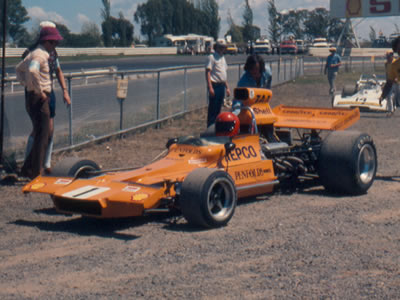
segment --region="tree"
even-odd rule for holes
[[[328,36],[329,21],[330,17],[329,16],[329,12],[324,8],[317,8],[308,13],[308,17],[304,22],[305,28],[305,32],[311,40],[312,39],[319,37],[323,37],[327,38]]]
[[[245,41],[251,41],[255,40],[255,36],[253,24],[253,12],[249,4],[249,0],[245,0],[245,7],[243,15],[243,21],[242,26],[243,24],[243,29],[242,33],[244,42]]]
[[[243,43],[243,28],[235,24],[230,11],[229,9],[228,14],[227,20],[229,27],[229,28],[225,36],[230,35],[231,37],[232,42],[239,43]]]
[[[139,5],[134,15],[134,19],[140,26],[141,34],[147,36],[150,46],[156,37],[168,34],[181,35],[191,33],[213,36],[214,38],[218,37],[220,19],[218,15],[218,6],[215,0],[199,0],[195,1],[179,0],[150,0]]]
[[[103,6],[105,7],[101,10],[101,14],[103,21],[101,25],[102,29],[102,34],[103,42],[105,47],[110,47],[112,44],[112,24],[110,20],[111,14],[111,7],[110,0],[102,0]]]
[[[11,38],[14,43],[20,46],[24,44],[24,40],[29,37],[29,35],[26,28],[22,25],[30,19],[28,15],[27,11],[23,5],[22,6],[21,0],[8,0],[7,3],[7,26],[6,24],[7,32],[7,36]],[[4,31],[2,27],[3,22],[2,15],[0,17],[0,32]],[[0,6],[2,9],[5,0],[0,0]],[[3,38],[1,35],[0,38],[1,43],[3,42]]]
[[[125,19],[122,12],[120,12],[119,17],[118,19],[111,17],[112,29],[112,42],[113,46],[124,47],[130,46],[132,44],[133,40],[133,34],[134,28],[132,23]]]
[[[218,13],[219,7],[216,1],[214,0],[201,0],[200,5],[200,10],[205,13],[205,18],[202,23],[208,27],[208,35],[212,37],[216,40],[218,36],[220,29],[220,20],[221,20]]]
[[[279,42],[281,33],[281,16],[279,12],[277,11],[274,0],[268,0],[268,6],[269,22],[270,24],[268,30],[270,40],[275,44]]]

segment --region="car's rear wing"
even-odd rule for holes
[[[235,99],[242,101],[242,109],[238,117],[240,121],[241,125],[250,125],[255,121],[257,126],[268,125],[272,125],[276,127],[313,129],[328,130],[342,130],[349,127],[359,120],[360,113],[358,108],[351,109],[339,108],[296,107],[281,105],[271,109],[270,102],[272,95],[271,90],[260,88],[236,88],[234,91]]]
[[[302,128],[309,129],[332,130],[342,130],[348,128],[358,121],[360,117],[360,113],[358,108],[351,109],[339,108],[334,109],[330,108],[312,108],[280,105],[272,109],[274,114],[278,119],[274,124],[275,127],[288,128]]]

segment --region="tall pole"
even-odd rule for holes
[[[1,94],[0,115],[0,164],[4,163],[3,162],[3,151],[4,129],[4,104],[5,100],[4,96],[5,76],[5,67],[6,45],[6,35],[7,29],[6,31],[7,17],[7,0],[3,0],[3,9],[2,24],[3,28],[2,33],[3,38],[2,45],[2,71],[1,90]]]

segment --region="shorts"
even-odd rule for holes
[[[50,118],[54,118],[56,114],[56,99],[55,94],[53,89],[50,94],[49,108],[50,110]]]

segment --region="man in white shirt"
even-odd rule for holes
[[[209,101],[207,123],[207,127],[208,127],[215,123],[217,117],[221,110],[222,105],[225,97],[225,92],[228,97],[230,96],[230,92],[229,87],[227,81],[227,72],[228,66],[225,59],[224,54],[225,49],[226,51],[226,45],[224,41],[217,41],[214,47],[215,52],[209,56],[207,61],[206,68],[206,79],[208,91]]]

